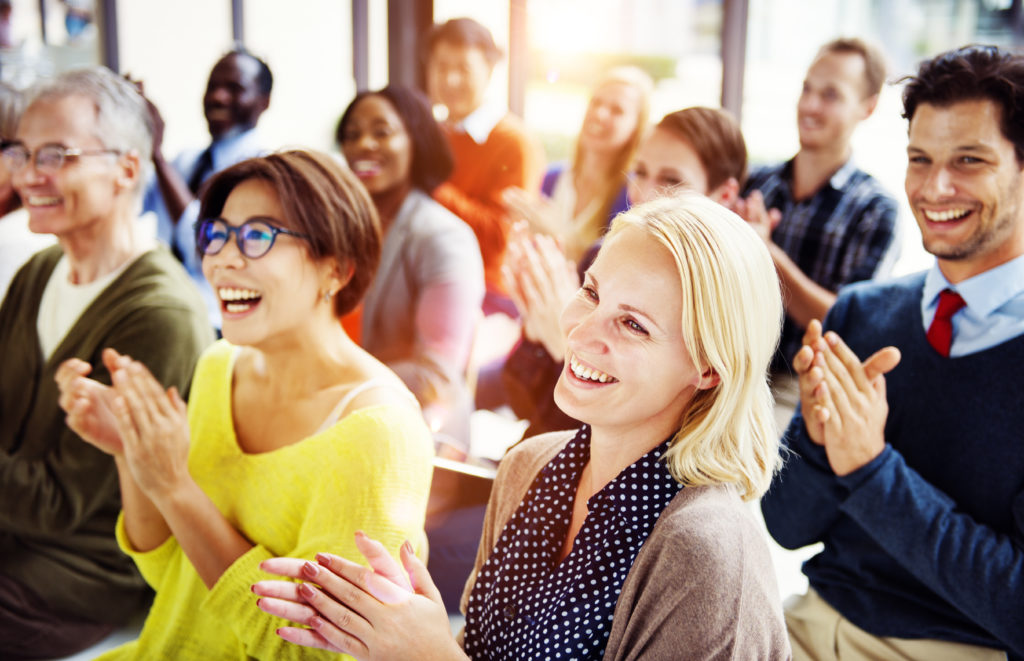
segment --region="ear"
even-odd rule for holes
[[[730,178],[708,193],[707,197],[727,208],[732,209],[739,197],[740,187],[736,177],[730,177]]]
[[[873,113],[877,106],[879,99],[879,95],[875,94],[862,100],[861,104],[862,114],[862,120],[866,119]]]
[[[141,169],[141,164],[138,152],[134,150],[129,151],[120,155],[117,162],[118,170],[115,180],[119,190],[133,190],[140,185]]]
[[[721,380],[717,372],[710,368],[706,368],[698,380],[696,386],[698,390],[709,390],[717,386]]]
[[[351,279],[354,273],[354,265],[350,263],[345,265],[340,264],[334,261],[329,261],[326,266],[328,271],[327,276],[326,291],[330,293],[332,297],[342,290],[348,283]]]

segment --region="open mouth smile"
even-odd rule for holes
[[[575,355],[570,355],[569,362],[570,369],[574,376],[583,381],[595,383],[614,383],[619,380],[610,375],[593,368],[584,365],[577,359]]]
[[[239,288],[228,288],[218,288],[217,293],[224,310],[229,313],[239,313],[247,311],[255,307],[260,301],[262,297],[260,293],[254,290]]]

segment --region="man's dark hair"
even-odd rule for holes
[[[442,24],[434,25],[426,37],[424,53],[428,59],[438,43],[445,42],[460,46],[479,48],[492,68],[503,56],[501,49],[495,44],[492,34],[488,29],[474,19],[464,17],[451,19]]]
[[[411,143],[412,155],[410,169],[410,179],[413,186],[429,194],[449,177],[454,167],[454,161],[448,143],[434,117],[427,99],[420,91],[407,87],[390,85],[380,90],[360,92],[347,107],[337,125],[335,133],[336,142],[340,146],[343,140],[346,126],[355,107],[365,98],[375,96],[383,97],[392,105],[402,121]]]
[[[236,46],[223,57],[231,55],[243,56],[251,59],[258,64],[258,70],[256,80],[257,88],[262,95],[269,97],[271,93],[273,84],[273,78],[271,70],[265,61],[248,50],[241,46]]]
[[[903,93],[904,110],[903,117],[911,121],[919,104],[928,104],[944,108],[961,101],[989,100],[1001,109],[1000,127],[1003,136],[1013,143],[1018,164],[1024,164],[1024,57],[994,46],[982,45],[971,45],[943,53],[921,64],[916,75],[903,77],[907,83]]]

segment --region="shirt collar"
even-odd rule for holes
[[[1024,254],[996,267],[954,285],[950,283],[942,273],[936,261],[926,275],[922,298],[922,307],[925,309],[936,304],[936,299],[941,291],[948,288],[957,292],[964,300],[969,308],[974,314],[984,317],[997,310],[1012,299],[1024,293]]]
[[[478,144],[483,144],[497,124],[507,112],[501,105],[484,103],[460,122],[455,124],[456,128],[465,132]]]
[[[828,179],[828,185],[837,190],[841,190],[858,169],[852,156]],[[795,156],[784,163],[781,168],[782,175],[791,185],[793,180],[793,172],[795,160]]]
[[[217,140],[211,143],[210,149],[215,169],[222,169],[220,162],[223,157],[233,158],[232,154],[241,149],[246,150],[248,145],[258,140],[257,128],[244,129],[237,127],[230,130]]]

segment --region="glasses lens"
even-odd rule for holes
[[[260,221],[248,221],[239,228],[240,235],[244,254],[251,258],[257,258],[266,254],[273,245],[275,237],[274,228],[267,223]]]
[[[16,143],[5,146],[0,154],[11,169],[18,170],[24,167],[28,160],[29,153],[26,147]]]
[[[63,163],[65,155],[65,149],[58,145],[45,145],[38,150],[36,154],[36,167],[43,170],[49,170],[54,171],[60,169]]]
[[[215,255],[223,248],[229,237],[228,225],[224,221],[217,219],[201,221],[197,235],[197,244],[201,252],[206,255]]]

